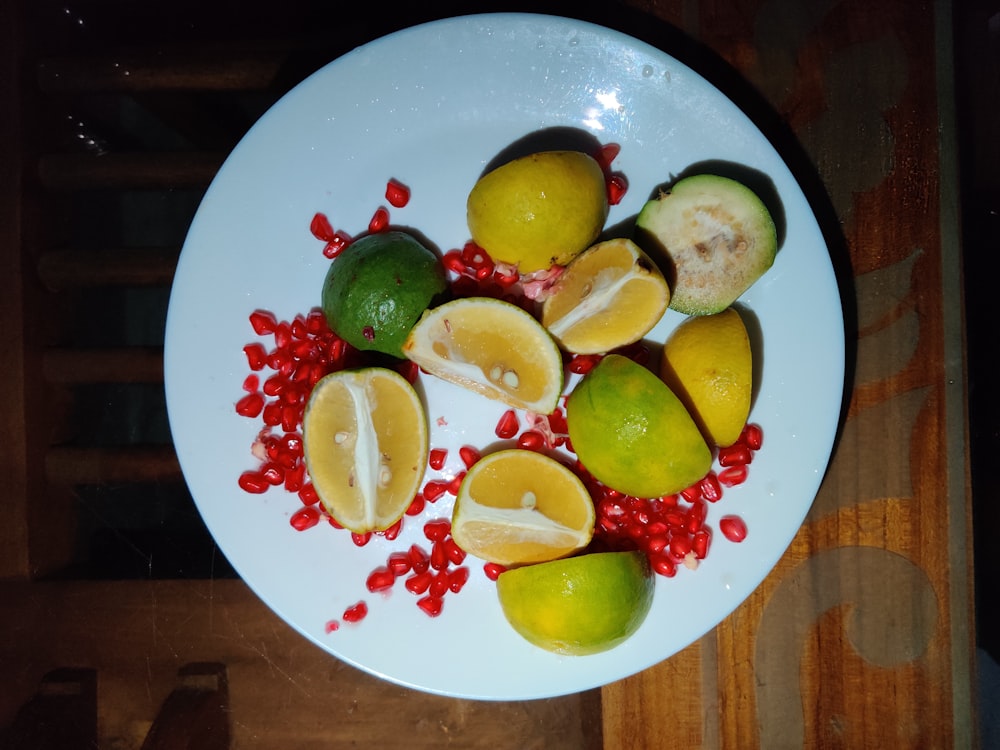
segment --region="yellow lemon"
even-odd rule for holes
[[[428,433],[425,412],[417,394],[408,381],[392,369],[372,367],[363,369],[339,371],[323,377],[315,386],[306,407],[303,422],[304,456],[311,480],[327,512],[342,526],[357,533],[387,529],[402,516],[413,500],[424,474],[428,455]]]
[[[615,490],[637,497],[656,497],[677,492],[700,480],[710,468],[712,457],[711,452],[697,426],[680,400],[660,378],[641,365],[623,356],[612,354],[604,357],[576,386],[567,400],[567,418],[570,440],[580,461],[596,479]]]
[[[772,266],[777,250],[777,236],[775,224],[767,207],[750,188],[737,181],[721,176],[702,174],[681,179],[670,190],[647,202],[636,218],[637,238],[647,251],[661,263],[672,289],[671,308],[685,314],[710,314],[724,310]]]
[[[608,650],[620,644],[635,632],[647,616],[652,603],[655,585],[645,554],[635,551],[593,553],[509,570],[502,573],[497,582],[499,600],[506,619],[521,636],[541,648],[561,654],[584,655]]]
[[[607,190],[603,170],[591,156],[579,151],[545,151],[514,159],[482,176],[471,190],[467,200],[467,222],[473,240],[496,260],[516,265],[522,274],[549,268],[553,264],[563,265],[595,241],[602,229],[608,214]]]
[[[748,418],[752,391],[752,354],[748,334],[741,316],[734,308],[716,314],[685,319],[669,336],[662,351],[660,375],[688,408],[707,440],[720,447],[729,446],[737,440]]]
[[[541,321],[563,348],[572,353],[583,354],[603,353],[639,340],[655,326],[666,310],[670,299],[670,292],[663,274],[651,259],[633,242],[627,239],[612,239],[592,246],[571,261],[543,303]]]
[[[557,405],[563,387],[563,365],[560,351],[551,336],[533,316],[514,304],[488,297],[468,297],[454,300],[427,311],[413,328],[403,347],[403,354],[429,373],[515,407],[543,414],[551,413]]]
[[[468,470],[456,499],[452,520],[452,535],[462,549],[478,558],[508,566],[536,563],[564,557],[585,547],[592,538],[595,520],[594,506],[588,491],[577,475],[554,458],[530,450],[510,449],[496,452],[483,457]]]

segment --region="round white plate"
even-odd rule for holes
[[[707,81],[668,54],[620,33],[578,21],[540,15],[500,14],[461,17],[410,28],[365,45],[327,65],[287,94],[257,122],[222,166],[196,214],[180,257],[170,301],[165,344],[165,381],[170,424],[184,475],[207,526],[243,579],[283,619],[328,653],[387,680],[429,692],[476,699],[529,699],[577,692],[623,678],[669,657],[713,628],[750,594],[783,554],[811,505],[827,465],[841,407],[844,357],[842,310],[827,247],[803,193],[781,158],[748,118]],[[630,188],[621,204],[612,208],[608,225],[631,221],[653,189],[699,161],[720,160],[745,165],[769,177],[783,206],[786,232],[776,263],[739,303],[759,321],[761,378],[751,417],[766,436],[745,484],[727,491],[722,501],[710,507],[709,525],[726,513],[740,513],[750,529],[746,541],[734,545],[716,533],[709,555],[696,571],[681,569],[674,579],[658,579],[652,611],[636,635],[612,651],[588,657],[561,657],[536,648],[517,636],[502,617],[493,585],[471,558],[472,578],[460,595],[447,595],[443,614],[430,619],[400,584],[386,596],[367,592],[365,578],[392,551],[422,543],[422,519],[410,519],[397,541],[376,538],[364,548],[326,524],[298,533],[287,522],[301,501],[280,488],[252,496],[237,487],[237,476],[256,465],[249,448],[261,423],[234,413],[248,367],[241,347],[255,339],[247,317],[256,308],[269,309],[284,320],[317,306],[328,262],[308,227],[314,212],[324,212],[336,228],[359,235],[384,197],[386,181],[395,177],[413,190],[408,206],[391,210],[392,223],[416,228],[443,252],[466,242],[465,198],[482,170],[504,148],[533,131],[554,126],[579,129],[622,149],[613,167],[627,176]],[[451,448],[445,474],[460,470],[460,445],[489,445],[503,406],[424,376],[432,447]],[[364,621],[327,633],[324,625],[360,599],[369,603]],[[661,342],[681,317],[670,310],[650,338]],[[449,515],[448,498],[428,506],[427,517]]]

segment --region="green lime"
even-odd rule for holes
[[[503,613],[510,624],[522,637],[541,648],[561,654],[582,655],[605,651],[621,643],[635,632],[648,614],[654,594],[654,580],[645,554],[637,551],[594,553],[516,568],[502,572],[497,581],[497,590]]]
[[[322,307],[331,328],[335,333],[357,349],[375,351],[402,358],[402,346],[410,331],[421,315],[448,288],[445,272],[438,256],[410,234],[398,230],[367,235],[354,241],[333,261],[325,278],[322,293]]]

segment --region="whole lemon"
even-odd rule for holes
[[[502,572],[497,581],[497,590],[503,613],[514,629],[528,641],[544,649],[561,654],[582,655],[605,651],[621,643],[634,633],[643,622],[651,606],[655,585],[645,554],[637,551],[594,553],[521,567]]]
[[[624,356],[613,354],[604,357],[576,386],[567,400],[567,418],[570,441],[580,461],[596,479],[615,490],[637,497],[657,497],[677,492],[700,480],[710,468],[712,455],[707,443],[682,402],[659,377],[641,365]]]
[[[594,158],[582,152],[564,150],[539,152],[515,159],[487,173],[476,182],[467,199],[467,221],[473,241],[487,252],[494,260],[516,265],[521,273],[528,273],[566,263],[593,243],[602,230],[608,214],[607,190],[603,171]]]
[[[686,406],[708,440],[719,447],[729,446],[737,440],[748,418],[752,391],[752,352],[746,327],[739,313],[732,307],[712,315],[690,317],[677,326],[666,341],[662,352],[660,375]]]
[[[448,288],[445,271],[437,255],[413,236],[400,230],[365,235],[348,245],[330,265],[322,288],[322,307],[332,331],[358,349],[375,351],[402,358],[402,346],[412,328],[422,314]]]

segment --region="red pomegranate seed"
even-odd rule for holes
[[[466,445],[460,448],[459,453],[463,462],[467,468],[471,468],[476,462],[480,460],[481,456],[480,452],[475,448]]]
[[[347,622],[356,623],[364,619],[368,613],[368,609],[367,604],[363,601],[361,601],[349,607],[343,612],[342,619]]]
[[[351,532],[351,538],[353,543],[358,547],[362,547],[368,544],[372,536],[371,532],[358,533],[356,532]]]
[[[271,485],[266,481],[261,473],[257,471],[245,471],[240,476],[238,480],[239,486],[245,491],[252,494],[260,494],[266,491]]]
[[[266,335],[274,332],[278,324],[275,315],[269,311],[257,309],[249,315],[249,319],[254,332],[258,335]]]
[[[660,553],[648,555],[648,557],[651,567],[654,572],[665,577],[673,577],[676,573],[676,564],[666,554]]]
[[[398,537],[402,529],[402,518],[400,518],[390,526],[379,533],[387,540],[392,541]]]
[[[591,355],[575,355],[571,360],[569,364],[569,369],[572,373],[584,375],[591,371],[601,359],[601,355]]]
[[[263,369],[267,362],[267,352],[263,345],[259,343],[253,343],[245,345],[243,349],[246,356],[250,370],[257,371]]]
[[[304,484],[298,493],[300,499],[304,505],[314,505],[319,502],[319,497],[314,487],[311,482]]]
[[[468,581],[470,574],[470,570],[466,567],[462,566],[455,569],[448,574],[448,588],[453,593],[459,593]]]
[[[305,506],[294,513],[290,518],[290,524],[298,531],[304,531],[317,525],[320,519],[320,512],[313,506]]]
[[[430,567],[436,570],[441,570],[447,568],[449,564],[448,554],[443,541],[436,541],[432,546],[430,557]]]
[[[741,484],[746,481],[748,474],[748,469],[746,465],[741,465],[737,466],[733,466],[723,469],[719,474],[719,482],[724,485],[731,487]]]
[[[442,597],[449,591],[449,572],[443,569],[434,575],[427,592],[431,597],[438,598]]]
[[[697,485],[700,491],[701,496],[707,501],[713,503],[718,501],[722,496],[722,487],[718,478],[714,472],[710,471]]]
[[[740,440],[742,442],[754,452],[761,449],[763,438],[762,430],[759,425],[748,423],[744,428],[741,435]]]
[[[679,536],[674,536],[670,539],[669,548],[672,554],[678,557],[682,557],[692,550],[692,546],[691,539],[685,535],[681,535]]]
[[[325,633],[329,634],[338,631],[340,626],[338,620],[331,620],[326,622],[324,627]]]
[[[410,188],[394,179],[390,179],[387,183],[386,187],[385,198],[393,207],[400,208],[406,206],[410,198]]]
[[[394,576],[398,577],[409,573],[412,567],[409,555],[405,552],[393,552],[388,557],[387,562],[387,566]]]
[[[441,260],[446,269],[460,275],[466,271],[466,264],[463,259],[461,251],[453,249],[445,253]]]
[[[681,497],[689,502],[692,502],[698,499],[702,496],[701,481],[683,490],[679,493]]]
[[[513,437],[518,433],[520,426],[516,412],[512,409],[504,412],[497,424],[495,430],[495,434],[502,439],[508,439]]]
[[[423,512],[426,505],[426,501],[424,497],[420,492],[412,500],[410,505],[405,512],[405,515],[410,516],[416,516]]]
[[[341,530],[344,528],[332,515],[326,514],[327,520],[330,526],[336,529]]]
[[[539,451],[545,449],[545,438],[541,433],[534,430],[528,430],[519,435],[517,443],[518,447],[527,450]]]
[[[429,453],[429,466],[433,469],[438,470],[442,469],[446,461],[448,451],[445,449],[432,449]]]
[[[427,539],[433,542],[438,542],[442,541],[450,534],[451,526],[449,521],[445,519],[427,521],[424,526],[424,534]]]
[[[737,543],[741,542],[747,537],[747,528],[745,522],[738,516],[732,515],[728,515],[721,518],[719,522],[719,528],[723,535],[730,541]]]
[[[628,189],[628,184],[626,178],[618,173],[610,177],[607,181],[607,195],[609,205],[616,205],[620,203]]]
[[[404,582],[404,587],[411,593],[415,595],[422,595],[428,590],[434,578],[434,574],[427,570],[421,572],[415,573],[409,577]]]
[[[650,535],[646,540],[645,548],[648,553],[657,553],[666,548],[669,542],[668,537],[664,534]]]
[[[325,214],[317,212],[312,219],[310,225],[310,231],[315,238],[324,242],[328,242],[334,239],[334,231],[328,219]]]
[[[432,503],[441,497],[448,489],[448,483],[433,480],[426,483],[422,491],[423,496],[426,501]]]
[[[305,474],[305,466],[302,462],[297,464],[286,470],[285,480],[284,485],[287,492],[297,492],[301,490],[304,484]]]
[[[745,465],[751,463],[753,457],[750,448],[743,443],[737,442],[730,446],[720,448],[718,452],[718,458],[720,465],[724,467]]]
[[[615,143],[603,144],[594,157],[603,170],[607,171],[614,160],[620,152],[621,146]]]
[[[261,474],[266,481],[273,486],[283,485],[285,472],[283,468],[272,462],[269,462],[262,467]]]
[[[704,559],[707,555],[710,538],[710,534],[707,530],[703,528],[694,533],[692,540],[692,550],[697,559]]]
[[[453,538],[449,537],[442,542],[447,556],[450,562],[455,565],[461,565],[464,561],[467,554],[458,544]]]
[[[366,581],[366,586],[369,591],[373,593],[390,589],[395,581],[395,575],[386,567],[379,567],[372,571],[369,575]]]
[[[336,258],[352,241],[352,237],[338,229],[334,234],[333,239],[327,242],[322,251],[324,257],[331,259]]]
[[[417,604],[429,617],[435,617],[439,615],[443,608],[443,598],[439,597],[427,596],[418,600]]]
[[[429,556],[420,546],[413,544],[409,549],[407,553],[412,569],[415,573],[421,573],[427,571],[429,564]]]
[[[246,417],[255,418],[259,416],[264,408],[265,402],[263,395],[256,392],[250,393],[240,399],[235,406],[236,412],[242,416]]]
[[[496,563],[488,562],[484,564],[483,569],[485,574],[489,580],[496,581],[499,577],[506,569],[505,567]]]
[[[466,475],[465,471],[460,472],[447,483],[447,492],[454,496],[458,495],[461,485]]]
[[[386,230],[389,224],[390,217],[387,209],[380,206],[375,211],[369,223],[369,232],[376,233]]]

